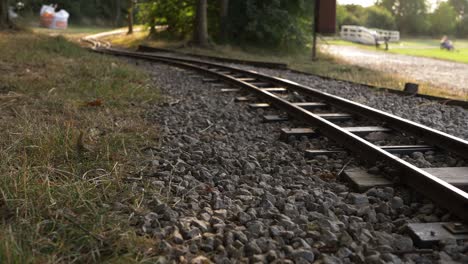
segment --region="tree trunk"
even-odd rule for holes
[[[195,45],[204,46],[208,44],[207,20],[207,0],[198,0],[197,6],[195,23],[194,28],[194,37],[193,41]]]
[[[157,34],[156,26],[155,25],[151,25],[150,27],[150,31],[148,35],[148,39],[155,39]]]
[[[115,3],[115,11],[116,11],[115,15],[115,19],[114,23],[116,27],[119,26],[121,19],[121,14],[122,12],[121,7],[122,9],[121,4],[121,0],[116,0]]]
[[[228,12],[229,0],[220,0],[220,38],[221,42],[226,42],[227,40],[227,22]]]
[[[6,29],[11,27],[11,22],[9,18],[8,9],[8,0],[0,0],[0,29]]]
[[[130,6],[128,10],[128,30],[127,34],[133,34],[133,19],[134,3],[135,5],[134,0],[130,0]]]

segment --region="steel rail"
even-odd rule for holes
[[[468,194],[460,189],[387,152],[358,136],[341,128],[337,125],[305,109],[245,81],[239,80],[232,76],[208,69],[210,68],[239,73],[305,94],[318,98],[337,107],[365,117],[376,119],[386,122],[389,127],[420,136],[425,140],[434,145],[456,153],[464,157],[468,157],[468,142],[450,135],[361,104],[286,80],[280,78],[267,76],[259,73],[207,62],[162,56],[150,55],[112,49],[103,49],[98,51],[115,55],[120,55],[149,60],[157,60],[181,67],[203,72],[209,74],[234,85],[248,89],[278,108],[287,112],[294,117],[304,121],[318,128],[322,133],[358,155],[367,162],[374,163],[378,161],[384,161],[399,172],[401,181],[417,190],[465,221],[468,221]]]
[[[212,56],[196,54],[192,54],[171,49],[157,48],[144,45],[139,45],[136,51],[143,52],[152,52],[150,53],[159,52],[164,52],[183,55],[186,56],[191,56],[196,57],[202,59],[215,60],[213,61],[241,64],[274,69],[288,69],[288,64],[285,63],[273,62],[258,61],[227,58]]]
[[[427,142],[468,159],[468,141],[458,138],[448,134],[385,112],[328,93],[287,80],[258,73],[254,71],[248,71],[233,67],[195,60],[178,58],[172,58],[164,56],[150,55],[143,54],[151,58],[168,59],[183,62],[201,64],[210,67],[215,67],[229,71],[234,71],[245,74],[248,74],[257,79],[283,87],[323,100],[332,105],[338,108],[346,110],[352,113],[363,117],[377,119],[385,123],[389,126],[399,131],[412,134],[423,139]],[[109,49],[109,51],[116,52],[127,52],[113,49]]]
[[[312,76],[318,77],[326,80],[330,80],[344,82],[350,84],[364,86],[368,88],[373,89],[377,91],[382,91],[386,92],[400,95],[405,96],[414,96],[428,99],[437,101],[443,104],[463,107],[464,108],[468,108],[468,101],[464,100],[460,100],[417,93],[413,94],[402,90],[398,90],[390,88],[380,87],[368,84],[349,81],[350,80],[338,79],[323,75],[310,73],[294,69],[289,68],[286,63],[265,62],[259,61],[255,61],[241,60],[222,57],[218,57],[195,54],[191,53],[181,52],[174,50],[170,49],[158,48],[142,45],[137,47],[137,51],[142,52],[165,52],[184,55],[202,59],[207,59],[216,61],[221,62],[229,62],[239,64],[243,64],[261,67],[276,69],[283,69],[295,73]]]

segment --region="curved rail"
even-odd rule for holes
[[[139,45],[137,51],[144,52],[165,52],[184,55],[187,56],[193,56],[202,59],[207,59],[216,61],[220,62],[224,62],[249,65],[260,67],[276,69],[288,69],[288,64],[284,63],[272,62],[257,61],[226,58],[205,55],[193,54],[182,52],[170,49],[157,48],[144,45]]]
[[[193,57],[201,59],[208,59],[214,61],[232,63],[250,65],[260,67],[276,69],[282,69],[287,70],[294,73],[318,77],[326,80],[330,80],[343,82],[355,85],[363,86],[380,91],[383,91],[400,95],[405,96],[412,96],[419,97],[440,102],[444,104],[458,106],[465,108],[468,108],[468,101],[464,100],[460,100],[448,98],[416,93],[417,94],[406,92],[406,91],[389,88],[382,87],[378,87],[373,85],[362,83],[354,82],[342,79],[338,79],[331,77],[323,75],[310,73],[294,69],[289,68],[288,64],[282,63],[267,62],[244,60],[226,58],[209,56],[194,54],[190,53],[180,52],[170,49],[157,48],[143,45],[139,45],[137,51],[142,52],[164,52],[184,55]]]
[[[412,134],[435,146],[457,154],[466,159],[468,158],[468,141],[453,136],[396,116],[349,100],[280,78],[268,76],[260,73],[203,61],[177,58],[106,48],[94,48],[98,52],[120,56],[124,56],[154,61],[158,61],[208,74],[236,86],[248,89],[274,106],[287,112],[290,116],[304,121],[312,126],[317,127],[321,133],[339,143],[362,158],[366,162],[374,163],[378,161],[383,161],[399,171],[402,181],[451,211],[455,215],[468,222],[468,193],[399,158],[394,155],[335,124],[323,117],[284,99],[265,89],[245,80],[246,77],[267,83],[319,99],[333,106],[370,119],[382,121],[389,127],[403,132]],[[235,74],[242,74],[242,78],[236,77]]]

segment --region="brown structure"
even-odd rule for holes
[[[313,35],[312,54],[312,59],[315,60],[317,59],[317,34],[332,34],[336,32],[336,0],[315,0],[314,21]]]
[[[317,28],[316,26],[317,33],[324,34],[332,34],[336,32],[336,11],[337,5],[336,0],[316,0],[317,4],[316,7],[318,12],[315,13],[319,16],[316,18],[317,24]]]

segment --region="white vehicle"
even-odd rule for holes
[[[340,35],[342,39],[363,44],[370,45],[375,45],[377,41],[379,44],[384,42],[386,38],[388,42],[400,42],[400,35],[399,31],[392,31],[377,29],[369,29],[365,27],[359,26],[345,25],[341,27]]]

